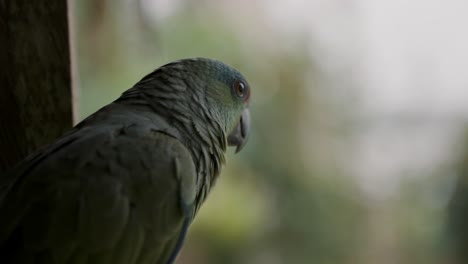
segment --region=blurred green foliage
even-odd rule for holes
[[[446,239],[449,257],[450,256],[455,264],[462,264],[468,262],[468,133],[465,133],[464,143],[459,145],[459,154],[455,165],[456,169],[457,179],[453,197],[450,201],[448,209],[446,232]]]

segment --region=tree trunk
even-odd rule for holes
[[[67,15],[67,0],[32,1],[24,0],[0,0],[0,146],[0,174],[13,166],[37,148],[49,142],[61,135],[72,126],[73,121],[69,39]]]

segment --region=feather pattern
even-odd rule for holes
[[[10,174],[0,177],[0,250],[3,263],[98,264],[172,264],[182,246],[188,227],[213,186],[225,161],[224,153],[227,147],[227,134],[232,128],[232,120],[219,109],[226,106],[213,99],[213,95],[220,92],[213,89],[230,78],[241,78],[239,74],[220,62],[204,59],[189,59],[168,64],[149,74],[115,101],[84,120],[63,137],[24,160]],[[224,89],[221,94],[229,92]]]

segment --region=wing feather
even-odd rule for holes
[[[0,253],[8,255],[6,263],[35,263],[39,258],[46,259],[48,263],[128,263],[149,264],[166,263],[174,248],[182,233],[183,224],[190,216],[186,209],[192,207],[195,196],[195,168],[189,152],[178,140],[164,133],[158,132],[157,128],[137,125],[127,126],[100,126],[77,131],[58,141],[21,165],[6,184],[2,185],[0,196]]]

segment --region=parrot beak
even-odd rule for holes
[[[247,142],[251,124],[250,115],[249,109],[247,107],[242,113],[241,117],[239,122],[231,133],[229,134],[228,139],[228,145],[231,146],[237,146],[235,153],[237,153],[244,147]]]

